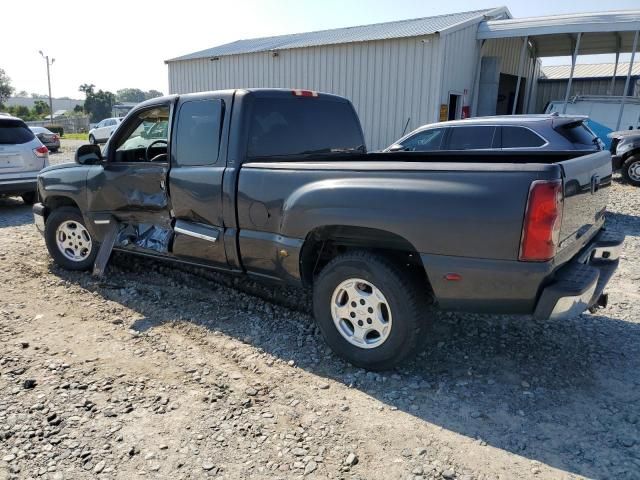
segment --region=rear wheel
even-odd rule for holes
[[[630,183],[635,186],[640,186],[640,156],[632,156],[625,161],[622,167],[621,172],[626,181]]]
[[[26,192],[28,193],[24,193],[20,196],[25,204],[30,205],[34,204],[36,199],[36,192]]]
[[[89,135],[89,143],[94,145],[97,144],[95,137],[93,135]]]
[[[338,256],[326,265],[314,283],[314,315],[325,340],[336,353],[356,366],[372,370],[384,370],[392,368],[414,353],[426,333],[427,320],[429,315],[425,296],[421,291],[415,277],[383,256],[363,251],[357,251]]]
[[[67,270],[87,270],[92,268],[98,249],[98,245],[86,228],[83,217],[78,209],[71,207],[62,207],[53,211],[46,220],[45,231],[45,239],[48,250],[56,263]]]

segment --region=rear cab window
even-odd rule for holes
[[[36,138],[34,134],[23,121],[14,119],[0,119],[0,144],[4,145],[19,144],[24,144],[29,142]]]
[[[250,112],[250,122],[247,152],[248,158],[288,157],[301,155],[364,152],[365,148],[362,131],[355,111],[350,103],[321,94],[317,97],[297,97],[292,94],[269,97],[256,96],[253,100],[253,105]]]

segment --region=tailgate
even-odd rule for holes
[[[611,157],[609,151],[600,151],[595,153],[559,162],[563,172],[564,196],[564,204],[559,247],[563,257],[575,254],[596,234],[603,224],[612,173]]]

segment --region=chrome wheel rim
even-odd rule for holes
[[[628,174],[630,178],[634,181],[640,181],[640,161],[637,161],[628,166]]]
[[[370,282],[362,279],[352,278],[344,281],[337,286],[331,298],[331,312],[335,326],[344,339],[354,346],[365,349],[376,348],[383,344],[389,337],[392,327],[392,316],[390,306],[382,291]]]
[[[81,223],[71,220],[67,220],[59,225],[56,231],[56,243],[59,250],[67,259],[76,262],[80,262],[86,259],[90,254],[92,247],[92,240],[90,235],[86,228]]]

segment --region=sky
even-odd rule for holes
[[[47,94],[46,65],[38,50],[56,59],[51,68],[52,96],[60,97],[84,98],[77,88],[83,83],[93,83],[98,88],[114,92],[122,88],[156,89],[168,94],[167,59],[241,39],[334,28],[437,15],[506,5],[514,17],[520,17],[606,10],[612,4],[601,0],[557,1],[513,0],[509,1],[473,0],[460,1],[396,0],[245,0],[221,1],[170,0],[158,1],[124,0],[94,1],[64,0],[56,2],[33,0],[26,4],[11,0],[2,3],[2,41],[0,45],[0,66],[11,79],[16,92],[24,90],[30,93]],[[639,9],[638,0],[616,0],[615,9]],[[611,56],[602,58],[578,57],[581,63],[612,61]],[[571,62],[569,58],[555,58],[544,63],[562,64]]]

